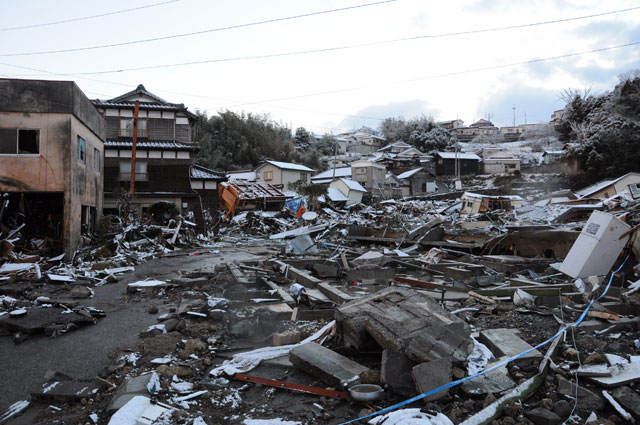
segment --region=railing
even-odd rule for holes
[[[148,181],[148,173],[135,173],[135,181]],[[120,173],[119,176],[119,181],[130,181],[131,177],[131,173],[130,172],[128,173]]]
[[[118,136],[121,137],[133,137],[134,132],[133,128],[120,128],[118,132]],[[138,128],[138,137],[143,138],[148,138],[148,131],[145,129]]]

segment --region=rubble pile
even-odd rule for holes
[[[46,423],[57,418],[82,418],[98,423],[127,423],[124,418],[146,418],[147,423],[253,423],[338,424],[358,420],[362,423],[493,424],[627,423],[640,419],[636,381],[640,380],[640,340],[638,336],[640,272],[637,229],[640,222],[640,202],[626,194],[594,203],[565,201],[553,196],[525,205],[526,198],[470,192],[457,199],[416,199],[340,208],[327,204],[309,216],[291,211],[237,211],[220,226],[214,243],[191,232],[188,220],[181,219],[167,226],[135,224],[116,231],[106,244],[79,251],[70,265],[57,260],[18,261],[23,254],[5,254],[0,275],[5,327],[13,333],[27,332],[11,326],[37,314],[48,303],[48,315],[73,312],[66,322],[42,329],[53,336],[69,323],[76,326],[100,316],[100,311],[64,303],[74,293],[100,291],[103,284],[118,285],[129,303],[145,308],[155,323],[140,332],[138,343],[111,352],[110,363],[92,380],[78,383],[53,372],[30,400],[39,407],[33,423]],[[165,275],[131,276],[132,267],[158,256],[197,256],[202,256],[201,267]],[[227,251],[256,249],[254,260],[229,260]],[[21,318],[19,309],[33,310]]]

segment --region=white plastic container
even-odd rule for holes
[[[628,231],[631,227],[611,214],[598,211],[594,211],[558,270],[574,278],[582,278],[592,276],[605,275],[609,272],[628,240],[628,236],[620,239],[621,235]]]

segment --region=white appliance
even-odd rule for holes
[[[628,236],[620,239],[621,235],[631,229],[629,225],[610,214],[599,211],[594,211],[558,270],[574,278],[579,278],[608,274],[629,238]]]

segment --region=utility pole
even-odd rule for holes
[[[137,141],[138,123],[139,105],[139,101],[136,100],[135,103],[133,121],[134,119],[134,127],[132,143],[132,149],[131,172],[130,197],[133,202],[135,190],[135,181],[136,159],[136,147]]]
[[[527,115],[525,110],[524,115],[525,126],[526,124],[527,126]]]
[[[513,112],[513,124],[514,128],[516,124],[515,114],[515,111],[516,109],[514,104],[512,108]]]

